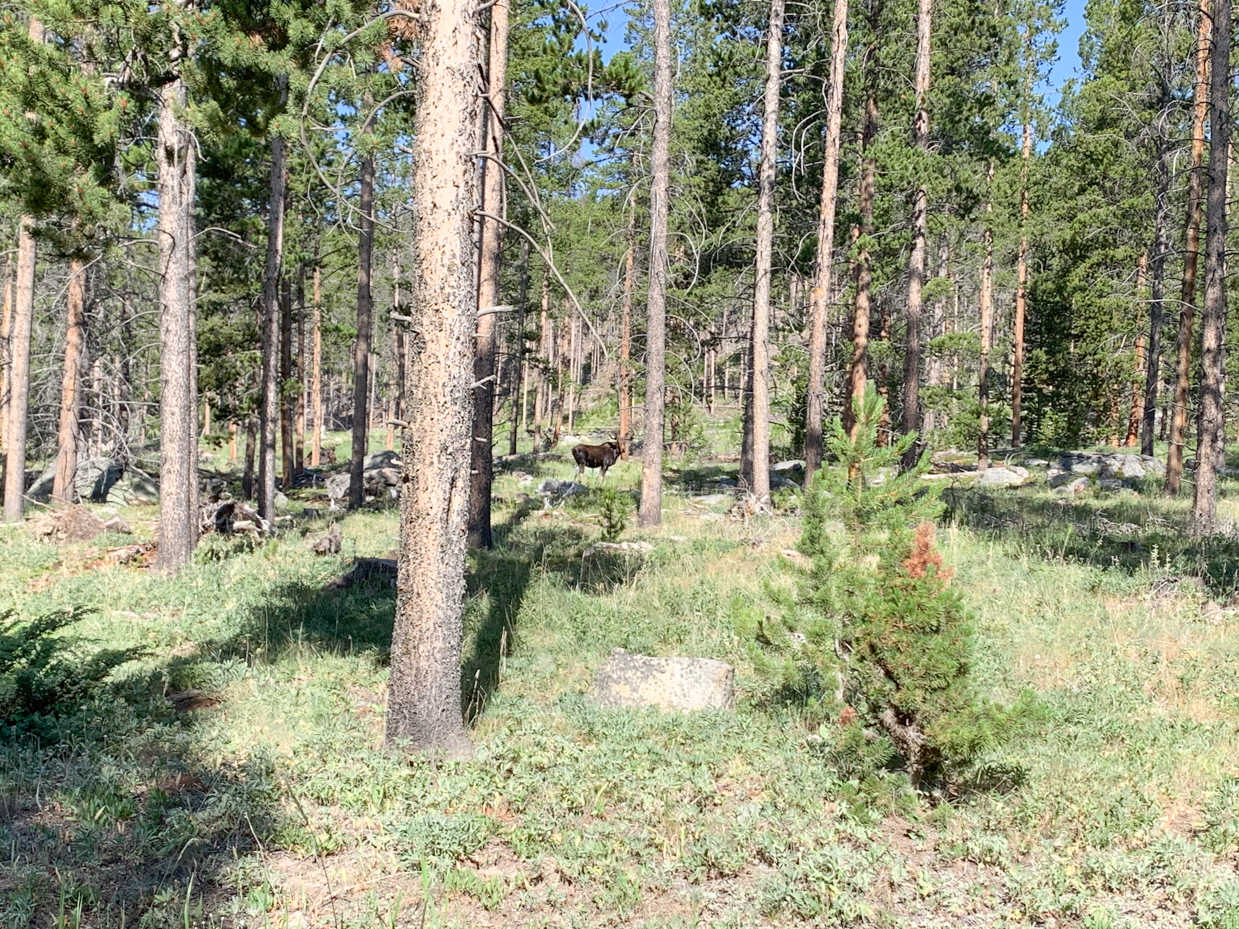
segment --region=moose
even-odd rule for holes
[[[607,471],[621,456],[620,446],[614,440],[600,445],[588,445],[582,444],[575,446],[572,450],[572,456],[578,467],[577,477],[581,477],[584,473],[585,468],[600,468],[603,480]]]

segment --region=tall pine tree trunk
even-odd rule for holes
[[[324,408],[323,401],[322,368],[322,315],[321,292],[321,267],[316,261],[313,272],[312,299],[312,354],[311,377],[312,428],[311,467],[318,467],[321,462]]]
[[[1227,317],[1226,266],[1227,205],[1231,94],[1230,52],[1233,26],[1230,0],[1213,0],[1209,113],[1210,139],[1206,212],[1205,289],[1202,313],[1201,407],[1192,526],[1195,535],[1211,533],[1216,529],[1216,471],[1223,440],[1223,397],[1225,386],[1225,342]]]
[[[66,504],[73,503],[80,431],[81,385],[86,333],[85,304],[85,262],[75,257],[70,263],[67,297],[66,339],[58,433],[58,455],[52,493],[52,500]]]
[[[1166,263],[1169,251],[1168,238],[1171,172],[1170,168],[1171,148],[1167,134],[1169,88],[1163,83],[1162,92],[1162,106],[1158,121],[1159,132],[1155,198],[1154,237],[1149,263],[1150,290],[1149,301],[1149,333],[1145,360],[1144,443],[1143,454],[1153,455],[1153,420],[1161,377],[1160,364],[1162,331],[1164,327]]]
[[[644,443],[638,525],[645,528],[661,525],[662,468],[664,429],[665,333],[668,257],[667,240],[669,184],[669,156],[673,98],[669,0],[653,0],[654,38],[654,81],[653,94],[654,116],[651,153],[652,176],[650,193],[651,221],[648,280],[646,360],[646,383],[644,413]]]
[[[771,0],[767,42],[766,69],[758,203],[755,281],[751,330],[752,349],[751,386],[747,408],[747,428],[752,437],[746,476],[749,491],[759,499],[768,498],[770,493],[769,461],[770,453],[770,331],[774,222],[774,199],[777,163],[779,99],[783,46],[784,0]]]
[[[493,442],[495,386],[498,376],[496,365],[498,318],[491,309],[499,304],[502,249],[501,226],[495,219],[481,218],[478,311],[485,314],[478,318],[474,366],[474,410],[471,452],[471,485],[468,541],[471,547],[489,548],[492,544],[491,503],[493,476]],[[509,9],[507,0],[496,0],[491,12],[487,99],[483,104],[484,148],[492,157],[483,158],[482,209],[501,217],[504,212],[504,173],[499,162],[503,149]]]
[[[280,350],[280,398],[282,474],[285,491],[291,490],[295,469],[295,403],[293,395],[289,393],[288,387],[293,377],[293,344],[294,333],[292,307],[292,281],[286,272],[282,277],[281,299]]]
[[[34,309],[34,284],[36,260],[36,246],[32,231],[34,220],[24,215],[19,221],[16,290],[9,346],[10,362],[8,373],[9,390],[8,425],[5,448],[4,520],[12,524],[23,520],[23,498],[25,487],[25,467],[29,389],[30,348]]]
[[[198,535],[197,490],[197,417],[193,245],[196,172],[194,139],[190,126],[181,119],[188,100],[184,80],[178,76],[160,88],[156,148],[160,262],[159,292],[160,312],[160,442],[161,450],[158,566],[162,572],[175,572],[190,562]]]
[[[1146,369],[1146,343],[1143,333],[1137,335],[1135,346],[1135,363],[1131,391],[1131,405],[1127,435],[1124,441],[1124,447],[1135,447],[1139,442],[1139,433],[1144,411],[1144,400],[1141,382]],[[1137,263],[1136,292],[1137,320],[1140,316],[1139,309],[1143,306],[1145,295],[1147,260],[1147,253],[1142,253]]]
[[[525,353],[525,332],[528,291],[528,270],[530,247],[527,240],[522,240],[516,327],[516,348],[515,366],[510,384],[512,402],[511,419],[509,427],[509,456],[517,455],[518,430],[523,431],[525,423],[525,407],[527,388]]]
[[[880,0],[872,0],[868,16],[872,38],[864,53],[862,65],[865,83],[865,96],[861,137],[861,173],[859,185],[859,201],[860,223],[853,226],[851,234],[855,257],[852,271],[855,290],[851,330],[852,356],[844,392],[842,417],[845,430],[854,435],[856,423],[853,405],[863,400],[867,384],[867,359],[871,311],[872,263],[870,239],[873,233],[874,204],[876,193],[876,160],[874,149],[878,127],[877,74],[876,58],[879,41]]]
[[[909,282],[906,312],[906,345],[904,358],[902,427],[905,434],[920,432],[921,426],[919,386],[921,377],[923,290],[926,276],[927,258],[928,191],[923,181],[916,191],[913,210],[913,239],[909,262]],[[913,136],[913,146],[923,152],[928,150],[929,132],[928,95],[930,86],[930,56],[932,13],[932,0],[919,0],[916,23],[917,43],[914,86],[917,104]],[[924,441],[923,437],[906,451],[900,464],[906,471],[915,466]]]
[[[1012,447],[1019,448],[1022,444],[1022,389],[1025,346],[1025,327],[1027,307],[1028,265],[1028,243],[1027,224],[1030,207],[1029,198],[1029,172],[1032,154],[1032,128],[1030,115],[1026,110],[1023,120],[1022,135],[1020,207],[1020,239],[1017,260],[1017,278],[1012,350],[1011,399],[1012,409]],[[1031,47],[1032,31],[1030,27],[1026,31],[1026,43]],[[1025,87],[1025,93],[1031,95],[1033,87]]]
[[[279,371],[280,359],[280,308],[279,289],[282,276],[287,178],[286,145],[282,137],[274,135],[270,144],[271,161],[269,187],[268,237],[263,282],[261,321],[261,379],[260,386],[257,509],[262,518],[274,525],[275,511],[276,446],[280,407]]]
[[[1197,69],[1194,96],[1192,140],[1188,195],[1188,211],[1180,301],[1180,313],[1176,354],[1175,387],[1170,426],[1166,476],[1163,490],[1169,495],[1177,495],[1181,489],[1191,372],[1191,353],[1193,337],[1199,251],[1199,232],[1202,209],[1204,144],[1204,132],[1209,103],[1211,17],[1209,0],[1201,0],[1197,42]],[[1152,454],[1152,415],[1146,394],[1146,420],[1143,448],[1144,454]]]
[[[413,136],[416,215],[414,226],[413,326],[421,338],[413,356],[408,425],[404,433],[397,598],[390,664],[387,742],[462,757],[471,750],[462,719],[460,673],[464,605],[469,482],[472,366],[476,317],[476,254],[471,220],[478,201],[476,140],[479,112],[477,3],[473,0],[441,0],[425,10],[416,124]]]
[[[833,254],[841,136],[842,109],[848,32],[848,0],[836,0],[833,13],[831,70],[827,93],[827,127],[819,211],[815,274],[809,305],[808,384],[806,400],[806,438],[805,445],[806,475],[813,475],[821,465],[824,451],[823,430],[825,397],[826,327],[832,284]]]
[[[305,267],[303,262],[298,268],[296,292],[297,310],[296,335],[297,351],[296,372],[298,385],[296,405],[295,450],[294,468],[296,472],[304,471],[305,465],[304,457],[305,449],[306,409],[306,350],[305,327]]]
[[[360,174],[359,232],[358,245],[358,281],[356,319],[357,329],[353,357],[355,375],[353,396],[352,455],[350,466],[349,506],[359,508],[364,503],[364,462],[368,451],[367,447],[369,419],[368,400],[370,385],[370,350],[372,323],[372,294],[371,287],[374,211],[375,160],[373,154],[368,154],[361,161]],[[371,122],[368,118],[362,130],[363,135],[371,132]]]
[[[983,252],[979,286],[980,322],[980,358],[978,378],[979,419],[980,423],[978,439],[978,470],[984,472],[989,464],[990,425],[989,406],[990,357],[993,333],[993,239],[992,218],[993,202],[992,185],[994,173],[994,165],[992,161],[987,164],[986,174],[987,192],[984,210],[985,216],[982,238]]]
[[[619,398],[619,419],[617,440],[623,458],[628,459],[631,434],[632,375],[631,358],[631,329],[633,300],[635,287],[636,212],[635,203],[630,205],[626,217],[626,247],[624,261],[624,273],[621,306],[619,358],[618,374]],[[635,175],[635,153],[630,168],[631,174]]]

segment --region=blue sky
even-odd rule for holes
[[[1063,15],[1065,25],[1059,37],[1058,48],[1059,56],[1050,76],[1051,90],[1055,97],[1064,82],[1078,75],[1079,62],[1078,45],[1085,26],[1084,11],[1086,0],[1065,0]],[[605,12],[609,27],[602,45],[605,57],[625,48],[624,37],[627,18],[622,5]]]

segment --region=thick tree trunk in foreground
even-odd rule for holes
[[[902,427],[905,434],[920,432],[921,426],[919,385],[921,376],[923,291],[926,276],[927,258],[928,192],[923,182],[915,194],[913,210],[913,239],[909,262],[909,282],[906,312],[906,342],[903,371],[903,396]],[[929,133],[928,96],[930,85],[930,61],[932,0],[919,0],[916,22],[917,46],[914,87],[917,103],[913,135],[913,146],[922,151],[928,151]],[[907,471],[915,466],[924,443],[923,436],[904,453],[901,465]]]
[[[498,316],[491,311],[478,318],[474,362],[473,440],[471,446],[471,486],[468,542],[471,547],[490,548],[492,544],[491,503],[493,477],[494,403],[498,373],[496,366]],[[491,11],[487,101],[482,102],[485,150],[494,156],[483,159],[482,209],[501,217],[504,213],[504,174],[498,159],[502,157],[503,144],[508,42],[508,0],[497,0]],[[502,248],[501,226],[496,220],[482,218],[481,227],[478,310],[483,313],[499,304]]]
[[[36,258],[36,246],[32,231],[33,220],[24,215],[19,222],[18,254],[16,280],[16,293],[10,338],[8,426],[5,450],[4,521],[10,523],[22,522],[23,516],[23,498],[25,487],[25,467],[29,389],[30,346],[34,311],[34,285]]]
[[[1227,317],[1226,266],[1227,205],[1231,91],[1230,54],[1233,27],[1230,0],[1213,0],[1210,88],[1210,138],[1206,214],[1205,289],[1202,313],[1201,407],[1192,529],[1197,536],[1212,532],[1216,529],[1216,471],[1223,440],[1223,395],[1225,387],[1225,342]]]
[[[848,0],[836,0],[832,26],[832,62],[826,102],[827,122],[814,279],[809,305],[808,382],[806,404],[806,437],[805,444],[806,476],[812,476],[822,464],[824,450],[823,431],[825,397],[826,325],[832,283],[834,239],[840,151],[843,91],[848,34]]]
[[[287,185],[286,148],[283,138],[275,135],[270,143],[271,155],[267,250],[263,281],[261,350],[262,359],[259,420],[260,442],[258,468],[257,508],[260,516],[272,524],[275,517],[276,439],[280,410],[279,368],[280,360],[280,309],[279,288],[283,267],[283,247],[286,189]]]
[[[651,153],[651,227],[649,251],[649,276],[647,308],[646,383],[644,414],[644,444],[638,525],[645,528],[661,525],[662,468],[664,428],[665,330],[668,265],[667,240],[669,183],[669,153],[673,98],[669,0],[653,0],[654,36],[654,118]]]
[[[773,253],[774,219],[774,201],[778,136],[778,114],[783,44],[784,0],[771,0],[767,45],[764,109],[759,176],[755,282],[751,329],[752,349],[751,388],[746,409],[749,431],[752,437],[746,477],[749,491],[762,500],[770,495],[769,461],[770,457],[770,299]]]
[[[364,502],[364,462],[367,452],[369,411],[367,403],[370,384],[370,350],[372,326],[372,302],[371,280],[373,243],[375,162],[373,155],[368,155],[361,161],[360,176],[359,232],[358,249],[358,290],[356,316],[357,331],[353,356],[355,374],[353,400],[352,454],[350,468],[349,507],[358,509]],[[370,132],[370,124],[368,120],[362,133]]]
[[[84,361],[85,333],[85,263],[76,257],[70,263],[67,297],[66,340],[58,434],[58,455],[52,493],[53,501],[72,505],[74,496],[74,480],[77,468],[80,426],[82,365]]]
[[[476,255],[470,222],[478,201],[476,138],[479,113],[477,4],[472,0],[443,0],[422,9],[424,27],[416,123],[413,137],[415,202],[412,328],[421,335],[411,363],[408,425],[404,432],[400,503],[400,547],[386,733],[388,743],[463,757],[471,752],[462,717],[460,671],[464,603],[469,482],[472,365],[476,316]]]
[[[1199,251],[1199,232],[1202,209],[1204,145],[1204,132],[1209,103],[1210,59],[1210,33],[1211,27],[1210,0],[1201,0],[1197,44],[1197,68],[1194,98],[1192,140],[1188,195],[1188,211],[1180,301],[1180,313],[1176,354],[1176,377],[1168,443],[1167,469],[1163,490],[1168,495],[1177,495],[1181,489],[1191,372],[1191,362]],[[1145,454],[1152,454],[1152,416],[1146,400],[1146,427],[1143,448]]]
[[[196,171],[195,146],[190,127],[180,119],[187,101],[184,81],[179,77],[160,88],[156,152],[158,176],[160,272],[160,434],[161,450],[158,567],[163,572],[175,572],[190,562],[198,535],[197,489],[197,414],[193,244]]]

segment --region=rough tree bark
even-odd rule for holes
[[[617,441],[623,458],[628,459],[631,434],[631,330],[633,298],[635,289],[636,210],[635,203],[631,203],[627,212],[626,225],[626,248],[624,262],[624,274],[621,307],[618,379],[618,393],[619,417]],[[629,168],[635,176],[635,153]]]
[[[1022,134],[1020,208],[1020,238],[1017,260],[1017,278],[1012,350],[1011,398],[1012,408],[1012,447],[1019,448],[1022,443],[1022,384],[1025,348],[1025,328],[1027,301],[1028,267],[1028,244],[1027,225],[1030,207],[1029,196],[1029,173],[1032,156],[1032,127],[1030,114],[1025,110],[1023,118]],[[1032,32],[1031,28],[1026,28],[1025,39],[1031,57]],[[1031,95],[1033,88],[1026,85],[1024,93]]]
[[[1209,103],[1211,14],[1209,0],[1201,0],[1197,42],[1197,69],[1194,96],[1191,162],[1189,174],[1188,211],[1180,301],[1180,313],[1176,354],[1176,379],[1170,426],[1166,476],[1163,489],[1167,495],[1177,495],[1181,489],[1191,372],[1191,352],[1193,336],[1199,250],[1199,232],[1202,207],[1204,144],[1204,132]],[[1142,452],[1152,455],[1153,409],[1146,389],[1145,431],[1142,440]]]
[[[651,224],[649,259],[647,312],[646,377],[644,413],[644,443],[638,525],[645,528],[661,525],[662,468],[664,428],[665,332],[668,265],[667,238],[669,183],[669,154],[673,98],[669,0],[653,0],[654,38],[654,83],[653,94],[654,116],[651,152],[652,177],[650,194]]]
[[[515,363],[510,384],[512,403],[511,418],[509,426],[509,455],[513,456],[517,455],[518,429],[523,430],[525,419],[525,404],[527,379],[525,373],[525,331],[528,290],[528,268],[530,249],[528,240],[522,240],[519,282],[515,347],[516,351]]]
[[[983,254],[979,285],[980,333],[980,358],[978,380],[979,417],[978,454],[978,470],[984,472],[989,466],[989,435],[990,421],[988,404],[989,400],[990,361],[993,331],[993,232],[991,219],[993,207],[992,188],[994,165],[992,161],[986,165],[987,198],[984,208],[985,217],[982,238]]]
[[[273,524],[275,515],[276,439],[280,410],[279,368],[280,362],[280,308],[279,289],[283,268],[283,244],[287,179],[286,144],[281,136],[273,135],[270,145],[271,161],[269,187],[268,237],[263,282],[261,322],[261,380],[260,385],[257,507],[260,517]]]
[[[16,291],[9,345],[10,359],[9,378],[8,428],[5,449],[4,522],[17,523],[23,520],[23,498],[25,487],[25,467],[29,389],[30,346],[34,311],[34,283],[36,259],[36,247],[31,216],[23,216],[19,221]]]
[[[479,257],[478,310],[480,314],[477,323],[474,364],[473,440],[471,446],[471,484],[468,541],[472,548],[492,547],[491,504],[493,476],[494,402],[496,393],[497,315],[489,310],[499,304],[502,250],[502,227],[497,220],[482,218]],[[482,209],[498,216],[504,215],[504,174],[500,161],[503,149],[509,7],[508,0],[496,0],[491,12],[487,92],[482,111],[485,150],[490,154],[482,160]]]
[[[196,146],[190,126],[182,119],[188,101],[185,83],[179,75],[160,89],[156,147],[160,262],[159,294],[160,312],[160,437],[161,449],[158,566],[162,572],[175,572],[190,562],[198,535],[197,488],[197,417],[193,245],[196,172]]]
[[[856,426],[854,404],[863,399],[867,384],[867,356],[870,322],[872,275],[870,239],[873,232],[874,203],[876,191],[876,158],[873,150],[878,127],[877,78],[876,69],[878,2],[870,8],[870,23],[874,26],[873,37],[864,54],[865,92],[864,114],[861,135],[861,174],[859,186],[860,223],[852,227],[851,233],[855,256],[853,271],[855,291],[852,324],[852,356],[843,399],[843,426],[852,435]]]
[[[468,511],[472,365],[476,316],[476,253],[470,221],[478,201],[476,142],[480,100],[478,6],[474,0],[439,0],[421,7],[423,36],[413,148],[415,200],[412,331],[416,334],[410,375],[409,416],[403,442],[400,506],[400,546],[386,732],[389,743],[458,757],[472,752],[462,719],[460,675]]]
[[[70,263],[66,305],[66,339],[58,433],[58,454],[52,493],[53,501],[72,505],[74,496],[74,480],[77,468],[80,427],[81,395],[81,384],[86,332],[85,305],[85,262],[79,258],[73,258]]]
[[[923,182],[916,191],[913,209],[913,239],[909,262],[909,286],[905,317],[906,327],[906,342],[903,371],[903,396],[902,427],[905,434],[919,432],[921,426],[919,386],[921,377],[923,294],[927,263],[928,188]],[[917,42],[914,85],[917,107],[913,133],[913,146],[927,153],[929,142],[928,96],[930,85],[930,63],[932,12],[932,0],[919,0],[916,22]],[[924,443],[922,437],[903,454],[901,467],[908,471],[915,466]]]
[[[769,498],[770,492],[769,462],[770,454],[770,303],[774,226],[774,201],[777,161],[779,100],[783,46],[784,0],[771,0],[767,42],[765,92],[759,176],[755,280],[751,330],[751,385],[746,406],[747,427],[752,438],[745,476],[749,491],[759,499]]]
[[[1153,418],[1161,376],[1160,365],[1162,331],[1164,326],[1166,262],[1169,253],[1168,238],[1171,172],[1170,168],[1171,146],[1167,134],[1169,87],[1162,84],[1162,105],[1158,120],[1159,133],[1155,196],[1154,239],[1148,264],[1150,281],[1148,350],[1145,360],[1145,403],[1144,454],[1153,455]]]
[[[295,470],[295,399],[288,389],[293,376],[293,344],[294,333],[292,307],[292,282],[289,274],[285,273],[282,278],[281,294],[280,351],[280,436],[283,485],[286,491],[292,487]]]
[[[826,105],[827,121],[814,279],[809,302],[808,385],[806,401],[806,438],[805,445],[806,475],[813,475],[821,465],[824,451],[823,432],[825,397],[826,325],[832,285],[834,236],[839,170],[843,92],[848,34],[848,0],[835,0],[832,27],[832,58]]]
[[[1144,412],[1144,399],[1141,381],[1146,369],[1146,342],[1143,334],[1138,334],[1135,345],[1135,357],[1134,374],[1131,386],[1131,405],[1127,435],[1124,441],[1124,447],[1135,447],[1139,442],[1139,434]],[[1137,320],[1145,299],[1145,293],[1147,266],[1147,251],[1138,258],[1135,290],[1136,294]]]
[[[313,271],[312,300],[312,357],[311,376],[312,430],[311,467],[320,466],[323,431],[322,347],[321,266],[316,262]]]
[[[368,154],[361,161],[360,174],[359,232],[358,247],[358,283],[356,317],[357,332],[353,356],[355,376],[353,398],[352,453],[350,467],[349,506],[356,509],[364,503],[364,463],[367,452],[369,415],[367,406],[370,376],[370,348],[372,331],[372,302],[371,279],[373,246],[375,161],[372,154]],[[368,134],[372,127],[372,117],[368,117],[362,129],[362,135]]]
[[[1226,262],[1227,206],[1231,95],[1230,53],[1233,27],[1230,0],[1213,0],[1209,89],[1210,139],[1206,211],[1205,288],[1202,312],[1201,405],[1192,529],[1197,536],[1212,533],[1216,527],[1216,470],[1223,443],[1223,395],[1225,387],[1225,342],[1227,317]]]

